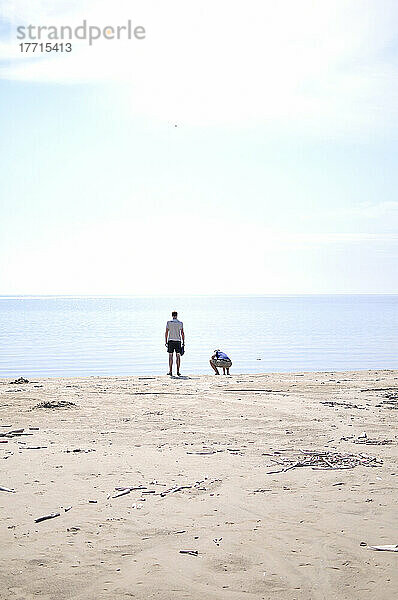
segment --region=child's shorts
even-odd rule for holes
[[[221,359],[213,359],[214,364],[216,367],[223,368],[230,368],[232,365],[232,361],[228,359],[229,360]]]

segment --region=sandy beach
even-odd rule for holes
[[[372,550],[368,546],[398,544],[396,500],[398,476],[397,443],[398,371],[377,371],[182,377],[108,377],[41,379],[19,384],[0,379],[0,486],[14,491],[0,490],[0,597],[9,600],[117,599],[121,598],[214,600],[241,599],[319,600],[373,598],[391,600],[398,592],[398,553]],[[52,513],[60,515],[40,522],[34,520]]]

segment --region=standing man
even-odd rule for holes
[[[181,346],[185,344],[185,337],[183,327],[183,323],[177,319],[178,313],[175,311],[172,312],[172,320],[169,320],[166,325],[165,336],[165,344],[168,350],[169,356],[169,370],[168,375],[172,376],[173,362],[173,353],[176,352],[177,375],[180,376],[180,368]]]

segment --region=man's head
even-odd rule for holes
[[[178,313],[176,312],[178,311],[174,311],[173,310],[172,315],[173,318],[177,318]]]

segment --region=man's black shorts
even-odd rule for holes
[[[174,351],[177,353],[181,353],[181,341],[177,341],[171,340],[169,341],[168,342],[168,353],[173,353]]]

